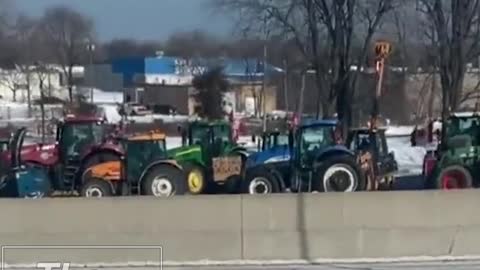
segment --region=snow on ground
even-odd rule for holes
[[[412,132],[414,128],[414,126],[388,126],[386,133],[387,136],[409,136]]]
[[[402,136],[400,137],[387,137],[387,141],[389,150],[394,152],[399,168],[398,175],[421,174],[422,170],[423,159],[426,153],[426,149],[422,147],[412,147],[410,144],[410,136]]]

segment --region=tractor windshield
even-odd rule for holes
[[[476,117],[453,117],[455,118],[451,118],[448,122],[447,129],[447,137],[449,138],[460,135],[468,135],[472,137],[472,138],[476,138],[479,133],[480,129],[479,122],[480,119]]]
[[[288,145],[288,135],[284,134],[274,133],[270,133],[272,134],[266,134],[262,143],[262,149],[269,149],[277,146]]]
[[[104,129],[102,125],[95,122],[87,122],[83,123],[67,123],[63,126],[62,137],[62,145],[66,147],[66,156],[75,156],[80,155],[81,151],[87,146],[92,144],[99,143],[102,141],[104,133]]]
[[[213,125],[215,126],[207,125],[197,125],[191,128],[191,144],[206,145],[211,139],[212,131],[213,133],[213,137],[216,141],[221,140],[222,143],[229,143],[231,140],[231,131],[228,125]]]
[[[214,137],[216,140],[220,140],[224,143],[227,144],[231,142],[231,131],[229,126],[225,125],[214,125],[213,128]]]
[[[300,148],[301,154],[304,154],[308,156],[324,148],[336,144],[333,135],[333,129],[334,127],[326,125],[319,125],[317,126],[311,126],[303,129],[300,140]]]
[[[191,128],[191,133],[190,144],[193,145],[202,145],[207,143],[210,139],[210,127],[206,125],[198,125]]]

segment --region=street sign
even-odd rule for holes
[[[384,58],[388,56],[391,53],[392,49],[392,45],[388,42],[384,41],[380,41],[375,43],[375,53],[378,58]]]

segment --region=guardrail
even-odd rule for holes
[[[7,248],[3,251],[6,264],[31,264],[38,260],[49,261],[63,259],[77,263],[150,262],[159,260],[158,249],[132,249],[131,245],[163,246],[163,260],[172,262],[227,261],[243,262],[247,261],[298,260],[308,261],[323,260],[361,260],[368,258],[375,260],[422,257],[480,255],[480,217],[477,212],[480,201],[480,193],[474,190],[455,192],[430,191],[414,192],[379,192],[339,194],[282,194],[266,196],[185,196],[169,199],[158,199],[146,197],[131,197],[95,199],[78,198],[29,200],[15,199],[0,199],[0,209],[4,218],[0,224],[0,242],[1,246],[18,245],[108,245],[106,249],[96,250],[66,248],[60,251],[39,247],[35,251]],[[113,249],[113,245],[129,245],[125,250]]]

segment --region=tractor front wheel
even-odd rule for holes
[[[146,175],[142,181],[142,195],[145,195],[159,197],[170,197],[176,195],[183,195],[186,191],[186,186],[184,177],[183,172],[179,169],[168,166],[162,165],[164,166],[157,166],[151,169]]]
[[[280,186],[274,174],[270,173],[268,170],[262,169],[256,169],[251,172],[247,172],[246,180],[243,182],[242,189],[243,193],[252,194],[265,194],[276,193],[280,192]]]
[[[455,189],[465,189],[473,187],[473,178],[470,172],[464,167],[460,165],[452,165],[445,168],[440,171],[439,175],[436,180],[435,188],[440,189],[448,190]]]
[[[113,190],[112,186],[108,181],[100,179],[94,179],[96,178],[92,179],[88,179],[82,186],[81,191],[80,193],[82,197],[106,197],[113,196]]]
[[[188,193],[196,195],[204,193],[207,185],[204,170],[199,166],[194,165],[188,163],[183,166],[187,180],[188,189]]]

